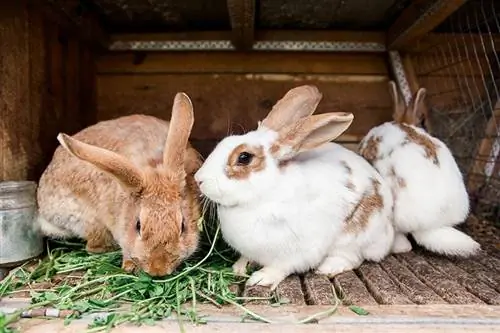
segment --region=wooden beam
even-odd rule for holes
[[[248,53],[238,52],[141,52],[120,52],[116,53],[109,53],[100,57],[98,61],[98,74],[186,74],[203,73],[207,74],[220,73],[245,74],[249,73],[256,74],[338,74],[387,75],[385,54],[377,53],[359,53],[355,54],[339,53],[322,53],[306,52],[302,53],[276,52],[252,52]]]
[[[372,43],[385,44],[387,35],[383,32],[363,31],[304,30],[256,30],[254,35],[255,41],[320,41],[343,42],[349,42]],[[118,33],[110,35],[110,42],[155,41],[193,41],[198,40],[202,41],[207,40],[231,40],[233,33],[230,31],[189,31],[185,32],[163,33]]]
[[[227,0],[227,5],[229,13],[232,30],[232,42],[237,50],[251,50],[254,40],[255,10],[255,0]]]
[[[468,0],[414,0],[402,13],[389,29],[387,39],[387,47],[391,50],[403,50],[417,41],[426,34],[431,31],[441,23]]]
[[[62,31],[71,36],[74,36],[88,44],[103,49],[107,49],[110,42],[109,36],[100,25],[96,13],[82,8],[78,10],[75,8],[71,8],[71,12],[79,12],[78,14],[74,13],[69,13],[67,8],[64,8],[64,3],[55,6],[54,1],[46,0],[32,0],[31,3],[38,7],[43,12],[46,19],[60,26]],[[70,4],[74,4],[73,0]]]

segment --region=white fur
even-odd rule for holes
[[[363,158],[337,144],[329,143],[310,151],[299,154],[285,167],[280,169],[277,162],[269,153],[269,149],[277,137],[277,133],[262,127],[260,129],[240,136],[231,136],[222,140],[206,160],[195,176],[204,195],[217,203],[222,233],[225,240],[243,256],[232,266],[238,274],[244,273],[249,259],[264,267],[251,276],[247,284],[269,286],[273,289],[289,274],[316,269],[318,273],[333,275],[356,268],[366,259],[376,261],[383,259],[390,251],[394,233],[392,223],[392,193],[381,177]],[[265,170],[252,173],[248,179],[238,180],[228,178],[224,171],[229,155],[234,148],[243,143],[263,146],[266,154]],[[364,194],[373,193],[372,178],[381,182],[379,190],[383,198],[383,209],[371,215],[365,229],[357,233],[348,233],[343,230],[347,218]],[[351,191],[346,186],[349,180],[353,183],[355,190]],[[353,177],[343,163],[352,168]]]
[[[465,220],[469,212],[469,200],[462,175],[450,151],[443,142],[429,135],[421,128],[411,126],[415,131],[431,140],[437,148],[437,154],[439,165],[435,165],[431,159],[427,158],[423,147],[411,141],[404,145],[407,135],[399,126],[390,121],[372,129],[362,141],[360,145],[361,153],[370,137],[381,137],[378,147],[378,155],[373,165],[391,187],[393,191],[395,203],[394,214],[396,230],[403,234],[412,233],[419,244],[432,251],[443,254],[470,255],[479,250],[479,244],[468,236],[456,230],[452,233],[450,228],[442,229],[446,227],[451,227],[461,223]],[[394,252],[404,252],[404,248],[411,250],[410,242],[401,239],[402,235],[397,235]],[[396,175],[404,180],[406,186],[400,187],[396,178],[390,175],[393,167]]]

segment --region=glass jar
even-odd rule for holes
[[[37,256],[41,254],[43,250],[43,238],[35,219],[37,210],[36,199],[36,192],[37,186],[35,182],[29,181],[5,181],[0,183],[0,266],[13,266]]]

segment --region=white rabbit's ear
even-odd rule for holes
[[[310,116],[314,112],[322,97],[322,95],[319,91],[316,86],[310,85],[303,85],[290,90],[275,104],[270,112],[262,122],[259,122],[259,128],[264,127],[272,130],[277,131],[288,125],[296,122],[300,119]]]
[[[424,112],[426,92],[426,88],[419,88],[411,104],[406,113],[406,122],[412,125],[419,125],[424,117]]]
[[[140,191],[143,184],[143,178],[140,170],[131,163],[127,158],[112,151],[85,143],[71,137],[61,132],[57,137],[57,138],[61,145],[70,153],[81,160],[91,163],[97,168],[113,176],[126,188],[135,192]]]
[[[313,149],[325,143],[332,141],[346,131],[352,123],[354,116],[352,113],[334,112],[307,117],[287,126],[279,131],[279,138],[273,145],[270,150],[272,155],[278,159],[282,160],[291,158],[301,152]]]
[[[404,122],[406,107],[403,100],[400,97],[398,89],[396,83],[393,81],[389,81],[389,92],[392,98],[393,108],[393,118],[397,123],[401,123]]]
[[[185,161],[186,152],[188,141],[194,122],[194,116],[193,107],[190,99],[186,93],[177,93],[174,99],[172,110],[172,114],[167,137],[163,154],[163,162],[165,167],[180,175],[183,174]]]

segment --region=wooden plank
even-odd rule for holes
[[[309,303],[316,305],[326,305],[335,304],[335,296],[333,292],[333,287],[331,283],[327,277],[323,275],[318,275],[309,273],[304,276],[304,284],[308,299]]]
[[[108,35],[100,25],[96,13],[85,9],[84,7],[80,7],[80,11],[77,22],[75,21],[72,13],[76,13],[76,7],[63,10],[60,4],[54,6],[54,1],[44,0],[30,0],[40,10],[44,12],[44,17],[63,29],[67,33],[91,45],[101,49],[107,49],[110,40]],[[73,5],[79,6],[79,2],[73,2]]]
[[[70,133],[75,133],[83,127],[83,121],[80,108],[80,42],[77,40],[72,38],[68,38],[67,43],[67,57],[65,63],[66,67],[64,80],[65,92],[65,119],[64,121],[66,130]]]
[[[274,296],[274,292],[271,292],[268,287],[256,286],[245,286],[243,293],[243,297],[246,298],[245,303],[250,304],[266,305],[270,304],[273,296]]]
[[[0,50],[1,54],[0,61],[0,181],[7,180],[25,180],[31,178],[31,170],[33,161],[31,159],[33,141],[32,136],[33,131],[39,130],[31,127],[32,115],[30,108],[30,32],[30,17],[28,9],[23,2],[7,6],[2,6],[0,13]]]
[[[411,301],[417,304],[440,304],[447,303],[431,289],[423,283],[407,268],[403,265],[393,256],[389,256],[379,264],[393,279],[397,283],[399,287],[407,296]]]
[[[450,277],[436,269],[426,261],[423,256],[412,252],[395,255],[410,270],[429,287],[431,288],[446,301],[452,304],[468,304],[485,303],[477,297],[469,292]]]
[[[81,69],[80,78],[80,109],[83,114],[82,126],[88,126],[97,122],[97,76],[95,59],[94,54],[90,48],[82,44],[82,48],[80,60],[80,71]]]
[[[109,53],[102,56],[98,59],[98,71],[99,75],[108,74],[168,74],[223,73],[244,74],[248,73],[293,74],[344,74],[387,75],[387,69],[385,55],[379,54],[310,53],[266,52],[235,53],[231,52],[169,52],[142,53],[140,58],[133,52],[121,52],[119,53]]]
[[[497,291],[500,292],[500,276],[497,271],[492,271],[478,262],[477,260],[473,259],[457,259],[453,261],[457,266],[472,275],[477,279],[489,285]],[[483,253],[478,256],[484,255]]]
[[[395,282],[391,278],[380,266],[379,264],[371,262],[365,262],[359,267],[358,271],[361,278],[364,283],[377,302],[381,304],[412,304],[412,301],[406,296]]]
[[[368,43],[385,44],[386,36],[384,32],[364,31],[315,30],[255,30],[254,37],[255,41],[320,41],[343,42],[355,42]],[[111,43],[116,42],[145,41],[182,41],[225,40],[230,40],[232,36],[232,31],[183,31],[179,32],[145,33],[117,33],[109,35]]]
[[[256,3],[255,0],[226,0],[229,14],[232,31],[232,43],[237,50],[243,51],[251,49],[254,41],[254,32]]]
[[[340,295],[338,296],[342,298],[342,303],[345,305],[373,305],[377,303],[364,284],[356,274],[352,271],[348,271],[338,275],[334,278],[334,282],[335,288]]]
[[[401,14],[388,31],[387,42],[388,49],[395,50],[400,50],[414,43],[427,33],[431,31],[467,1],[465,0],[418,0],[412,2]]]
[[[305,305],[306,303],[304,294],[302,290],[301,282],[299,276],[295,275],[291,275],[279,284],[276,290],[276,294],[279,301],[282,302],[287,301],[286,304],[301,305]]]
[[[318,80],[313,76],[308,76],[306,80],[299,76],[290,81],[270,81],[246,75],[196,75],[136,75],[132,76],[112,75],[102,75],[98,77],[98,120],[109,119],[138,112],[152,115],[165,119],[169,119],[173,98],[178,91],[185,91],[193,101],[195,116],[195,121],[191,138],[197,140],[217,140],[231,133],[242,133],[256,128],[257,122],[265,117],[274,103],[290,89],[301,84],[315,84],[323,94],[323,98],[317,109],[317,113],[336,111],[346,111],[353,112],[356,120],[343,136],[335,141],[358,142],[372,127],[391,119],[391,103],[386,81],[369,83],[357,82],[338,82],[326,80]]]
[[[456,280],[470,292],[488,304],[495,305],[500,305],[500,294],[492,288],[483,282],[459,268],[447,259],[435,256],[428,256],[427,259],[433,266],[441,271],[441,272],[453,277]]]

